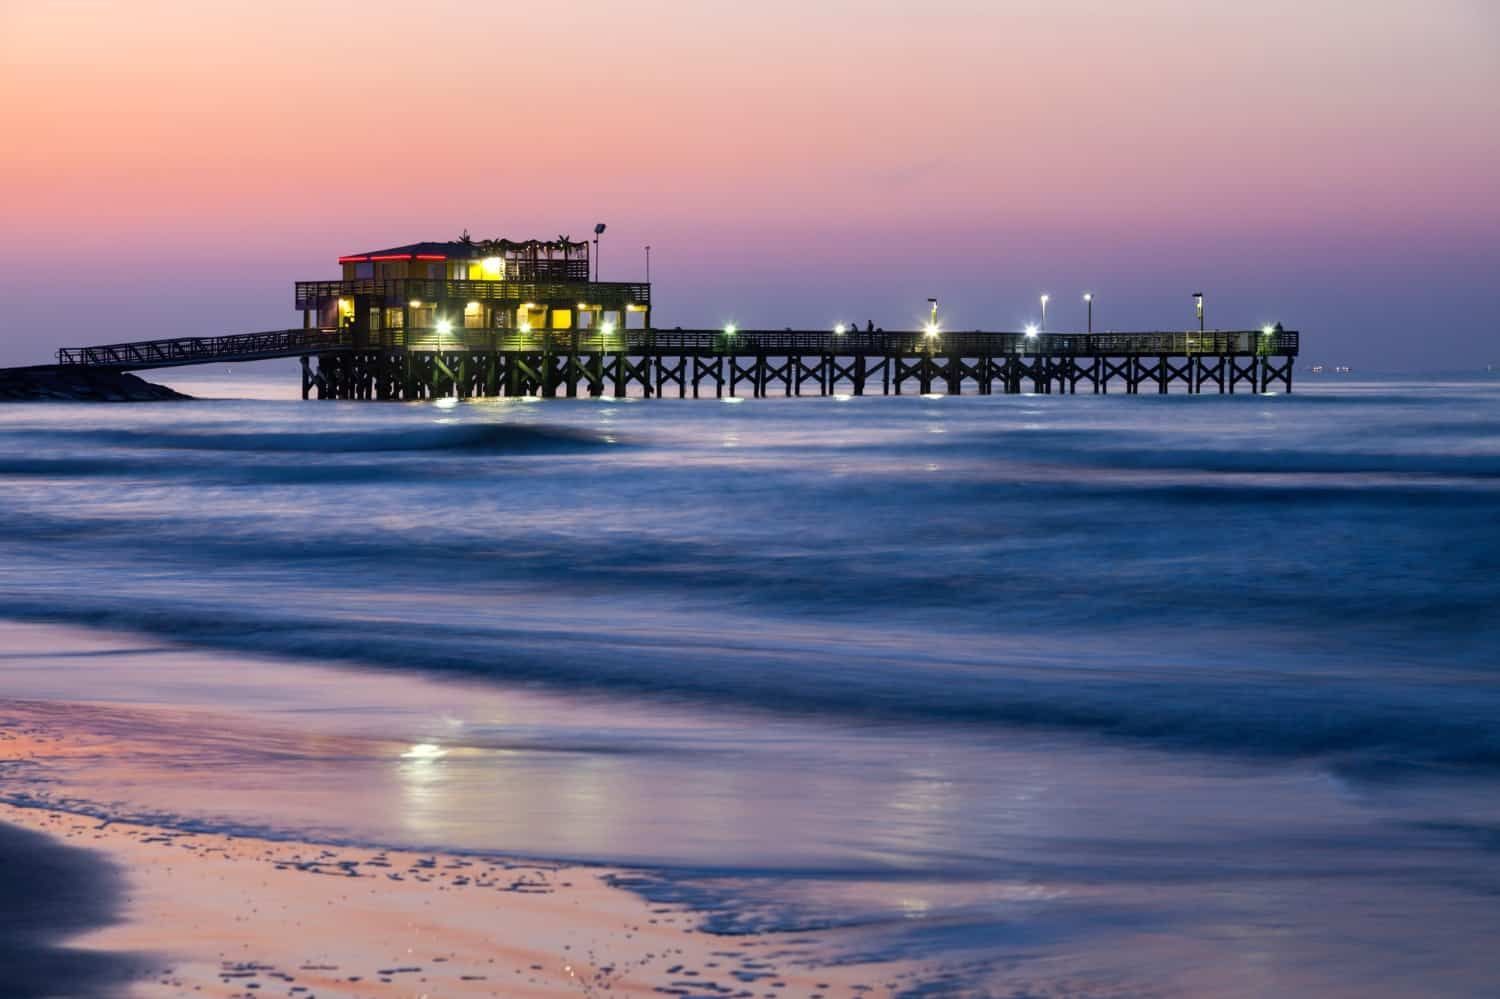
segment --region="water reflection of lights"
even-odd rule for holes
[[[448,820],[451,806],[449,799],[448,766],[439,763],[448,751],[435,743],[417,743],[400,754],[399,781],[402,802],[400,814],[403,827],[410,832],[424,836],[430,836],[442,830]]]
[[[899,902],[903,917],[909,919],[917,919],[925,917],[931,908],[930,903],[924,899],[914,898],[902,898]]]
[[[726,403],[733,404],[743,403],[746,399],[744,397],[732,396],[726,396],[722,401]]]
[[[458,404],[458,400],[453,397],[447,397],[436,400],[434,404],[436,408],[445,410],[455,408]]]

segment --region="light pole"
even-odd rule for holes
[[[651,272],[650,264],[651,246],[646,244],[644,248],[645,254],[645,260],[646,270],[645,279],[647,284],[649,284],[651,280],[650,274]]]
[[[595,274],[595,282],[598,283],[600,271],[599,246],[599,237],[606,231],[606,224],[602,223],[598,223],[594,228],[595,235],[594,240]]]
[[[1044,293],[1040,296],[1041,312],[1041,329],[1044,333],[1046,329],[1046,312],[1047,306],[1050,296]]]
[[[1199,324],[1201,336],[1205,329],[1204,314],[1204,295],[1200,292],[1194,292],[1193,296],[1195,303],[1196,314]]]
[[[1087,332],[1092,333],[1092,319],[1093,297],[1091,292],[1085,292],[1083,298],[1087,306]]]

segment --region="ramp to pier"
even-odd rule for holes
[[[122,371],[151,369],[210,363],[244,362],[298,356],[353,346],[351,335],[343,331],[300,328],[205,337],[183,337],[83,347],[58,349],[58,365],[110,368]]]

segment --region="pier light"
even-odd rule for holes
[[[482,270],[486,275],[495,276],[500,276],[503,272],[503,263],[500,257],[487,257],[482,260],[481,265]]]
[[[1036,324],[1028,324],[1024,330],[1026,338],[1035,338],[1038,334],[1038,328]]]
[[[422,301],[418,299],[414,299],[409,301],[408,305],[410,308],[417,309],[422,307]]]
[[[523,321],[519,327],[519,331],[524,334],[528,334],[532,332],[532,324],[528,321]]]
[[[452,332],[453,328],[452,322],[445,318],[437,321],[436,328],[439,335],[446,335]]]
[[[1092,333],[1092,309],[1093,297],[1092,292],[1086,292],[1082,295],[1087,307],[1087,332]]]
[[[614,333],[615,329],[615,323],[612,321],[604,321],[601,326],[601,332],[607,336]]]
[[[1041,315],[1041,328],[1045,329],[1047,306],[1050,299],[1050,294],[1044,293],[1040,295]]]
[[[1270,336],[1274,331],[1273,327],[1269,325],[1261,327],[1261,332],[1263,335]]]
[[[846,332],[846,328],[844,324],[840,323],[835,325],[834,330],[835,335],[842,335]]]
[[[938,336],[939,330],[939,326],[935,323],[929,322],[923,329],[924,335],[930,338]]]
[[[726,337],[732,337],[736,335],[737,329],[736,324],[730,323],[724,326],[723,331]]]

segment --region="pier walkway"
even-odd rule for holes
[[[644,396],[735,396],[935,393],[1059,393],[1156,392],[1290,392],[1300,335],[1283,329],[1077,333],[808,331],[806,330],[564,330],[541,332],[478,329],[387,331],[366,334],[343,330],[296,329],[209,337],[175,338],[58,350],[58,364],[134,370],[300,357],[304,398],[394,400],[442,397],[628,395],[633,384]]]

